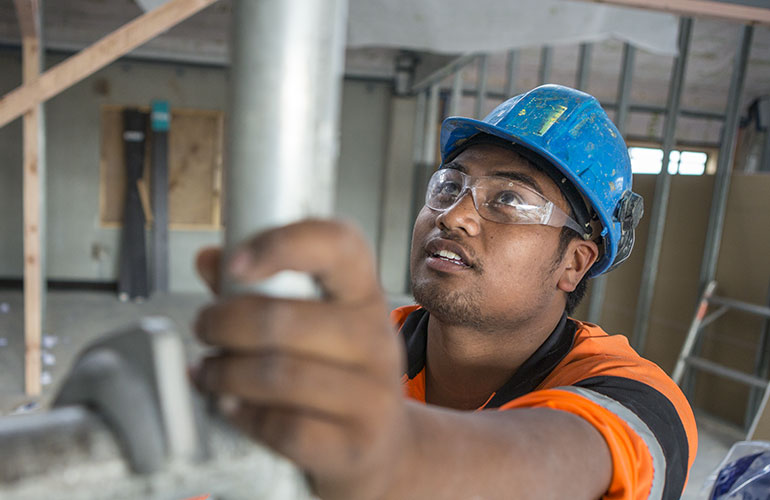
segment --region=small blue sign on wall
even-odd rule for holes
[[[170,129],[170,110],[168,101],[162,100],[154,100],[151,104],[151,126],[153,131],[166,132]]]

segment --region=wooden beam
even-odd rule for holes
[[[38,39],[40,31],[40,14],[39,16],[40,5],[38,0],[14,0],[15,6],[17,13],[22,39],[28,38],[33,39]]]
[[[37,104],[24,113],[23,126],[23,207],[24,229],[24,321],[25,343],[25,392],[32,397],[41,393],[41,344],[43,299],[42,238],[41,230],[42,208],[41,172],[45,167],[41,162],[41,138],[42,132],[41,105]],[[40,12],[36,1],[16,0],[17,11],[22,32],[22,73],[24,85],[37,81],[42,65],[40,19]]]
[[[36,81],[28,82],[0,98],[0,128],[36,105],[43,102],[83,79],[139,46],[167,30],[218,0],[171,0],[161,7],[140,16],[73,56],[55,66],[44,73]]]
[[[756,7],[715,0],[580,0],[596,3],[603,3],[620,6],[634,7],[667,12],[687,16],[701,16],[732,20],[750,24],[765,24],[770,25],[770,8]]]

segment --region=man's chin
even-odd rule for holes
[[[433,316],[445,323],[461,326],[477,327],[484,324],[481,307],[481,298],[476,293],[447,290],[445,286],[434,283],[418,283],[412,282],[412,290],[415,300]]]

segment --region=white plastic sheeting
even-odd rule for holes
[[[496,52],[514,48],[594,42],[612,38],[628,42],[637,47],[654,53],[676,55],[678,19],[675,15],[652,12],[629,8],[583,3],[570,0],[350,0],[348,47],[398,47],[444,53]]]

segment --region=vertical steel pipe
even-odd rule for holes
[[[737,131],[740,114],[740,108],[753,33],[753,26],[747,25],[742,28],[741,42],[736,54],[728,95],[726,110],[726,119],[723,127],[721,145],[717,165],[716,176],[701,268],[699,282],[701,288],[715,277],[724,223],[724,219],[730,182],[733,158],[735,152]]]
[[[759,99],[758,110],[759,115],[758,120],[761,125],[760,130],[764,130],[764,136],[760,161],[757,170],[761,172],[770,172],[770,96],[766,96]]]
[[[437,141],[439,114],[439,101],[440,87],[439,83],[434,83],[430,88],[427,106],[427,110],[424,147],[422,161],[424,165],[433,166],[436,162]]]
[[[589,80],[591,60],[593,45],[589,43],[582,43],[580,46],[576,76],[576,80],[575,84],[577,89],[584,91],[587,89]]]
[[[416,166],[422,162],[424,148],[427,104],[427,91],[422,91],[417,94],[416,100],[415,117],[413,147],[413,164]]]
[[[480,55],[478,58],[477,89],[474,116],[479,119],[483,118],[482,112],[483,113],[487,92],[488,70],[488,55]]]
[[[333,210],[338,150],[340,99],[344,66],[347,0],[233,0],[227,147],[227,201],[225,241],[227,251],[231,250],[244,239],[255,232],[311,216],[329,216]],[[261,289],[271,294],[308,296],[315,288],[309,276],[292,273],[281,273]],[[227,283],[225,288],[230,292],[237,290],[235,284]]]
[[[418,93],[416,99],[413,143],[412,164],[412,189],[411,220],[415,220],[417,215],[424,203],[424,192],[420,192],[422,180],[424,145],[427,141],[426,134],[427,98],[428,91],[424,90]],[[408,265],[405,271],[405,282],[410,288],[411,276]],[[409,255],[411,250],[411,232],[407,240],[407,255]]]
[[[722,131],[722,135],[705,243],[699,279],[699,284],[702,289],[706,283],[715,279],[721,243],[735,150],[746,73],[753,35],[753,26],[745,25],[742,30],[740,44],[736,51],[726,106],[726,117]],[[743,426],[747,429],[751,424],[763,391],[751,387]],[[759,348],[755,361],[755,373],[759,375],[765,362],[764,353],[766,346],[766,332],[763,327]],[[692,376],[688,381],[688,387],[693,384]],[[700,350],[700,343],[695,348]]]
[[[635,48],[628,43],[624,43],[623,50],[621,76],[618,89],[618,105],[615,123],[621,135],[625,135],[626,124],[629,114],[633,76],[633,70],[635,59]]]
[[[438,123],[440,84],[436,82],[431,85],[429,89],[418,94],[415,129],[414,165],[412,219],[414,220],[424,204],[424,197],[429,177],[436,162]],[[407,268],[407,283],[411,283],[411,277]],[[411,248],[411,236],[409,243]]]
[[[458,116],[460,112],[460,105],[462,97],[462,87],[463,83],[462,74],[462,68],[456,70],[453,76],[451,94],[449,108],[449,116]]]
[[[626,42],[623,47],[623,53],[621,73],[618,90],[618,101],[615,123],[619,131],[621,136],[625,136],[625,129],[630,107],[631,93],[635,55],[635,48]],[[594,323],[599,323],[603,307],[606,294],[606,285],[607,275],[602,275],[593,280],[591,287],[591,296],[588,313],[588,321]]]
[[[506,64],[506,77],[505,94],[508,98],[516,95],[516,70],[518,59],[518,54],[516,50],[511,50],[507,53]]]
[[[551,76],[552,61],[553,49],[548,46],[544,46],[541,50],[539,73],[538,79],[540,85],[542,85],[550,82]]]
[[[640,288],[635,315],[632,343],[639,353],[643,353],[649,325],[649,318],[656,279],[658,270],[670,190],[671,179],[668,173],[668,162],[671,150],[675,144],[675,133],[685,75],[692,29],[692,18],[681,18],[679,26],[678,54],[674,62],[667,102],[667,112],[664,128],[662,169],[656,180],[655,190],[651,214],[651,219],[645,252],[645,257]]]
[[[254,232],[307,217],[331,215],[333,209],[336,162],[338,153],[338,119],[344,60],[347,0],[322,0],[311,2],[300,0],[235,0],[233,4],[230,93],[228,120],[227,219],[225,235],[226,246],[229,250]],[[287,279],[277,279],[273,292],[300,296],[311,292],[310,280],[303,276],[282,275]]]
[[[412,219],[414,220],[424,204],[425,190],[436,161],[440,86],[437,81],[427,90],[418,94],[415,129],[416,141],[414,151],[413,203],[412,208]],[[407,283],[410,279],[407,269]]]

